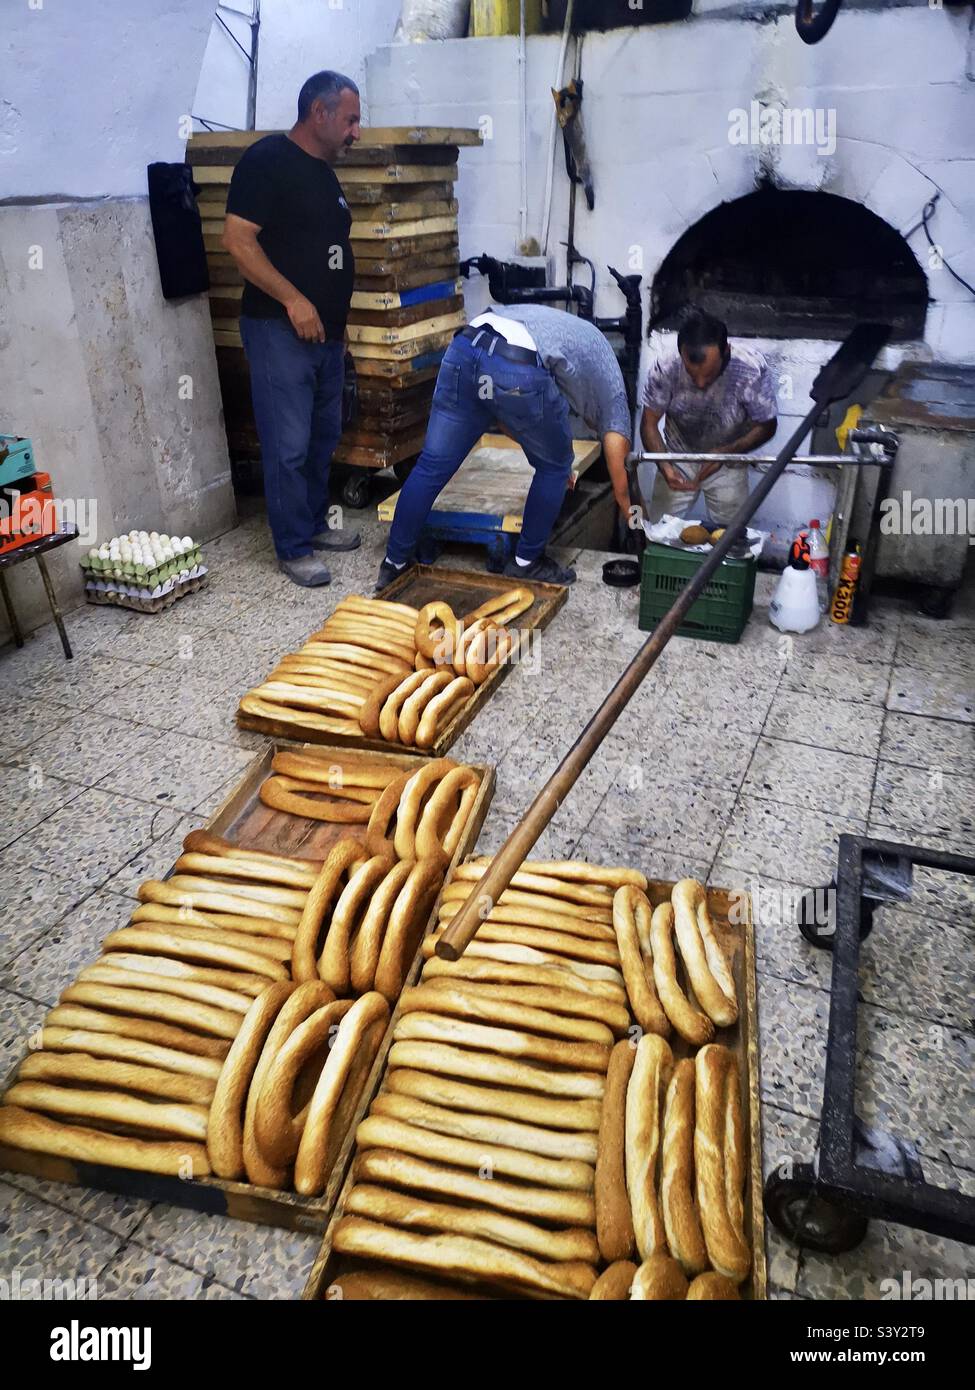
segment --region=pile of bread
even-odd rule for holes
[[[476,769],[439,759],[409,773],[384,770],[364,833],[344,835],[321,861],[249,850],[203,830],[190,833],[170,879],[144,882],[129,924],[105,937],[102,956],[63,992],[0,1106],[0,1144],[91,1162],[187,1177],[217,1175],[315,1195],[322,1191],[434,902],[473,809],[480,783]],[[356,784],[362,773],[351,760],[330,766]]]
[[[535,599],[531,590],[521,586],[494,597],[460,620],[446,603],[432,602],[418,610],[408,605],[354,595],[343,598],[326,622],[297,652],[285,655],[266,682],[247,693],[240,702],[240,712],[327,733],[376,739],[422,749],[430,749],[477,689],[514,651],[516,636],[504,625],[530,608]]]
[[[680,984],[671,937],[659,926],[659,989],[646,879],[636,871],[569,862],[527,862],[496,904],[482,903],[483,926],[457,963],[435,957],[435,936],[426,938],[421,982],[401,995],[383,1087],[358,1130],[352,1178],[332,1234],[335,1254],[354,1263],[326,1289],[326,1298],[437,1298],[448,1288],[534,1297],[613,1299],[734,1298],[752,1263],[744,1231],[743,1199],[746,1149],[737,1062],[729,1048],[708,1041],[695,1056],[676,1061],[665,1036],[672,1029],[661,996],[685,1029],[699,1015],[707,1017],[713,1004],[723,1020],[736,1009],[734,984],[700,885],[686,879],[676,886],[666,916],[676,918],[693,1003]],[[479,858],[456,868],[440,907],[442,925],[449,921],[486,871],[488,861]],[[692,908],[699,951],[685,919]]]

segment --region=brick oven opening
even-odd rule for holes
[[[764,188],[712,210],[680,237],[664,260],[654,280],[651,297],[651,327],[676,328],[682,308],[692,302],[723,318],[733,335],[777,338],[796,337],[840,339],[860,320],[891,322],[896,341],[923,337],[928,297],[927,280],[907,243],[895,229],[862,205],[832,194]]]

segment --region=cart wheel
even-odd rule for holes
[[[807,890],[800,899],[797,915],[797,923],[800,933],[809,944],[821,950],[832,951],[835,932],[835,882],[831,882],[827,887]]]
[[[828,1254],[837,1255],[854,1249],[861,1244],[867,1233],[868,1223],[866,1219],[827,1200],[818,1194],[808,1165],[800,1165],[796,1176],[785,1178],[774,1172],[766,1179],[764,1194],[766,1213],[778,1231],[794,1245]]]
[[[350,475],[343,484],[342,497],[346,505],[355,510],[361,510],[368,506],[370,487],[368,478],[363,476]]]
[[[949,615],[955,590],[933,586],[925,586],[921,594],[919,603],[920,611],[926,616],[940,620],[946,619]]]

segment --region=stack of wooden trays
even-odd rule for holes
[[[347,337],[359,374],[360,411],[335,454],[336,461],[368,470],[394,466],[420,452],[440,361],[452,337],[465,323],[459,266],[456,200],[454,194],[460,146],[479,146],[482,136],[475,130],[425,127],[365,129],[361,140],[335,167],[353,215],[352,243],[357,269]],[[196,179],[211,281],[210,302],[229,444],[234,457],[257,458],[260,452],[251,406],[248,375],[238,327],[243,283],[234,261],[220,246],[232,169],[246,148],[269,132],[229,132],[193,135],[186,151]]]

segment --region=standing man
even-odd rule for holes
[[[569,585],[577,577],[544,552],[565,496],[574,458],[569,415],[572,409],[601,438],[617,505],[628,523],[630,504],[625,464],[632,438],[632,422],[623,378],[616,356],[600,329],[573,314],[546,306],[511,305],[485,312],[453,339],[441,364],[423,451],[400,494],[376,588],[384,588],[412,560],[420,533],[435,500],[482,434],[500,427],[522,447],[535,473],[523,511],[523,525],[515,556],[505,567],[505,576]]]
[[[777,403],[772,375],[765,358],[758,352],[739,343],[729,343],[726,325],[714,316],[695,309],[686,317],[678,333],[677,348],[661,355],[651,368],[645,387],[641,434],[646,452],[746,454],[773,438],[777,423]],[[724,527],[748,496],[747,467],[710,463],[657,464],[666,484],[664,512],[677,516],[686,516],[699,490],[704,495],[712,521]],[[662,436],[658,423],[665,415],[666,421]]]
[[[352,217],[331,163],[360,137],[359,91],[349,77],[323,70],[304,83],[298,98],[298,121],[288,133],[267,136],[249,147],[236,166],[229,189],[223,244],[245,277],[239,328],[250,367],[254,411],[261,445],[268,518],[281,570],[297,585],[314,586],[330,583],[330,574],[318,552],[355,550],[360,536],[327,528],[329,466],[341,433],[346,323],[352,295],[355,265],[349,237]]]

